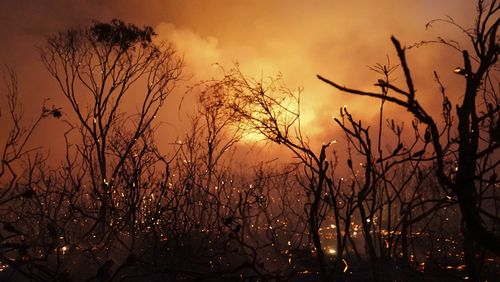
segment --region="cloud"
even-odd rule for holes
[[[209,79],[212,74],[213,76],[213,65],[221,60],[222,56],[221,51],[218,47],[218,40],[212,36],[204,36],[189,29],[177,27],[171,23],[160,23],[155,29],[159,35],[159,39],[173,43],[178,53],[183,55],[187,70],[190,74],[194,75],[194,79]]]
[[[0,0],[0,32],[4,39],[0,47],[0,63],[14,65],[19,72],[21,82],[28,81],[22,87],[34,109],[49,93],[54,97],[61,98],[52,81],[41,65],[35,46],[42,44],[44,36],[78,25],[89,25],[93,20],[106,21],[116,18],[139,25],[154,26],[161,39],[171,41],[185,58],[187,73],[193,76],[189,83],[212,78],[221,73],[214,63],[218,63],[228,69],[237,61],[244,73],[254,77],[271,76],[281,72],[289,88],[304,87],[302,110],[304,131],[313,139],[340,138],[333,130],[332,115],[338,115],[338,108],[347,104],[352,113],[361,119],[371,123],[379,107],[375,100],[342,94],[316,79],[316,74],[320,74],[335,81],[351,87],[372,90],[378,75],[368,70],[367,66],[385,62],[388,54],[393,62],[398,61],[389,39],[394,34],[406,45],[441,34],[450,35],[448,28],[438,25],[431,31],[425,30],[425,22],[448,14],[467,27],[472,23],[473,13],[464,13],[474,9],[474,0],[445,0],[437,2],[433,0],[409,1],[388,0],[374,1],[315,1],[262,0],[244,1],[222,0],[213,1],[197,0],[174,1],[170,0],[152,0],[147,2],[136,0],[77,0],[73,1],[55,0]],[[460,64],[460,56],[454,56],[449,49],[434,46],[410,51],[408,55],[418,92],[417,97],[422,104],[439,109],[440,104],[434,102],[439,95],[432,76],[433,69],[439,71],[451,94],[455,97],[460,97],[460,81],[450,70]],[[170,100],[171,107],[168,111],[177,112],[177,101]],[[399,73],[397,83],[404,86],[404,78]],[[454,33],[452,39],[460,39],[461,35]]]

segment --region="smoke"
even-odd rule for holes
[[[185,59],[187,76],[192,78],[180,86],[164,112],[165,122],[177,123],[177,107],[189,85],[221,74],[217,64],[227,69],[238,63],[243,73],[257,78],[282,74],[287,85],[293,89],[303,86],[302,109],[304,132],[313,140],[321,142],[339,138],[331,117],[338,114],[338,109],[345,105],[358,117],[369,122],[375,119],[379,107],[374,100],[346,95],[334,90],[316,79],[316,73],[353,88],[373,90],[377,75],[367,68],[377,63],[386,63],[388,56],[393,64],[398,62],[389,39],[394,34],[405,46],[444,34],[458,41],[464,36],[443,25],[437,25],[431,30],[426,30],[425,25],[429,20],[450,15],[460,24],[471,26],[473,13],[466,12],[474,9],[474,2],[469,0],[425,1],[312,1],[231,1],[227,0],[211,1],[194,0],[184,1],[153,0],[146,3],[138,0],[84,1],[45,0],[41,1],[9,0],[0,2],[0,34],[5,35],[0,50],[0,63],[12,65],[18,70],[21,90],[26,99],[26,109],[37,111],[44,98],[51,98],[51,103],[57,104],[62,101],[56,86],[40,63],[37,46],[43,45],[45,36],[71,27],[90,24],[93,20],[106,21],[117,18],[140,25],[154,26],[160,39],[172,42]],[[443,47],[431,46],[420,49],[413,49],[408,52],[409,61],[418,91],[416,98],[426,106],[437,109],[441,106],[435,100],[438,94],[432,73],[433,69],[439,71],[454,97],[461,95],[456,91],[462,82],[449,71],[460,64],[460,56]],[[192,100],[184,99],[184,109],[193,110]],[[399,72],[395,77],[397,84],[404,85],[404,78]],[[184,128],[182,123],[175,127]]]
[[[213,72],[213,68],[212,65],[221,61],[222,57],[221,51],[218,48],[218,41],[215,37],[209,36],[204,37],[197,33],[186,28],[178,28],[174,25],[170,23],[160,23],[155,29],[159,35],[159,39],[173,43],[177,52],[183,56],[186,67],[186,72],[188,73],[196,79],[209,79]]]

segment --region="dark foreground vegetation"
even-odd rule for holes
[[[399,63],[373,66],[379,76],[376,92],[352,89],[318,75],[320,80],[343,92],[369,97],[380,106],[379,121],[363,124],[344,107],[335,120],[344,136],[342,152],[334,150],[336,140],[317,146],[310,143],[300,128],[300,91],[287,88],[280,78],[252,79],[235,68],[224,72],[221,79],[203,82],[192,88],[197,98],[197,115],[192,118],[190,130],[165,153],[157,148],[158,112],[182,78],[183,61],[170,44],[156,42],[154,30],[114,21],[62,32],[49,38],[41,51],[42,60],[69,104],[65,109],[44,106],[34,122],[26,123],[19,106],[16,74],[12,71],[5,72],[7,106],[0,116],[10,122],[10,128],[1,128],[4,139],[0,168],[0,281],[175,281],[179,280],[322,281],[493,281],[500,276],[500,185],[497,175],[500,140],[500,112],[498,90],[498,55],[500,51],[497,36],[499,4],[495,1],[478,1],[477,20],[470,29],[462,28],[450,19],[436,21],[455,26],[470,40],[467,49],[445,39],[417,44],[431,49],[434,43],[445,45],[463,58],[463,65],[453,71],[465,80],[463,93],[448,93],[438,73],[433,73],[443,110],[433,115],[419,103],[405,47],[395,38],[391,38]],[[237,161],[239,143],[247,134],[261,134],[268,142],[286,149],[293,156],[288,163],[262,162],[249,165]],[[65,134],[64,160],[59,166],[49,163],[45,152],[29,145],[32,134],[41,122],[63,122],[69,128]],[[413,120],[405,123],[384,113],[384,106],[394,104],[412,114]],[[397,75],[400,86],[392,83]]]

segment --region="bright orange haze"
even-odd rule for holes
[[[185,73],[191,75],[191,80],[180,86],[170,99],[159,118],[168,124],[163,127],[165,142],[172,142],[186,131],[184,115],[194,110],[189,98],[183,103],[182,112],[178,114],[178,104],[188,85],[203,79],[209,79],[220,74],[214,63],[218,63],[228,69],[238,62],[243,72],[254,77],[271,76],[281,72],[289,88],[303,87],[302,105],[303,125],[311,140],[322,141],[343,140],[332,121],[341,106],[346,105],[355,116],[368,122],[375,121],[379,103],[374,100],[341,94],[316,79],[316,74],[320,74],[339,83],[364,89],[373,89],[377,75],[366,67],[387,62],[387,55],[394,64],[398,62],[389,39],[392,34],[407,46],[422,40],[434,39],[439,35],[461,42],[465,36],[448,26],[436,24],[432,29],[426,30],[425,25],[428,21],[448,15],[467,28],[473,24],[474,0],[430,0],[408,1],[393,0],[373,1],[325,1],[254,0],[248,1],[220,0],[216,1],[196,0],[155,0],[147,1],[135,0],[85,1],[45,0],[41,1],[19,0],[0,1],[0,32],[2,39],[0,50],[0,64],[10,65],[18,72],[21,97],[28,120],[30,112],[38,113],[44,100],[50,98],[48,105],[62,105],[68,112],[54,81],[41,64],[37,47],[43,45],[45,36],[79,25],[89,25],[93,20],[106,21],[116,18],[139,25],[152,25],[162,40],[171,40],[185,57],[186,65]],[[418,91],[418,98],[425,106],[440,108],[438,88],[433,79],[432,71],[437,70],[447,87],[451,97],[460,99],[461,79],[451,71],[460,64],[460,54],[440,45],[410,50],[408,55]],[[53,144],[52,151],[63,143],[62,135],[66,128],[62,123],[53,120],[45,123],[36,136],[39,145]],[[403,119],[409,118],[396,108],[389,107],[388,111]],[[395,74],[400,83],[404,82],[401,74]],[[5,109],[5,100],[0,106]]]

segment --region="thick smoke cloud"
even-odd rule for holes
[[[450,15],[460,24],[472,25],[474,4],[469,0],[423,1],[398,1],[394,0],[376,1],[269,1],[265,0],[243,1],[205,1],[201,0],[179,1],[158,0],[148,1],[130,0],[90,1],[78,0],[71,1],[55,0],[30,1],[26,0],[7,0],[0,3],[0,34],[4,35],[0,49],[0,63],[11,65],[18,71],[21,91],[28,111],[37,111],[45,98],[51,98],[50,103],[64,105],[54,83],[50,78],[40,62],[37,47],[42,45],[46,36],[70,27],[118,18],[128,22],[155,27],[161,39],[173,42],[186,61],[186,73],[192,77],[188,84],[218,75],[213,63],[218,63],[228,68],[238,61],[243,72],[253,76],[271,76],[281,73],[290,88],[304,87],[303,104],[304,126],[311,137],[318,140],[336,138],[331,117],[337,113],[339,107],[347,104],[350,110],[362,119],[371,120],[379,107],[370,100],[350,97],[336,92],[316,79],[318,73],[350,86],[371,89],[377,75],[369,70],[367,66],[386,62],[388,56],[395,63],[396,59],[389,37],[395,34],[406,46],[421,40],[434,38],[438,34],[449,34],[458,41],[462,35],[450,32],[448,27],[437,25],[431,30],[426,30],[425,25],[429,20]],[[454,91],[454,86],[461,82],[449,72],[460,62],[460,55],[438,46],[410,50],[409,60],[412,65],[421,101],[432,106],[438,91],[432,79],[432,71],[436,70],[443,74],[444,81],[449,83],[450,91]],[[165,112],[165,118],[172,118],[172,112],[176,107],[171,105]],[[181,87],[176,95],[183,95],[185,88]],[[41,134],[40,140],[49,140]]]

